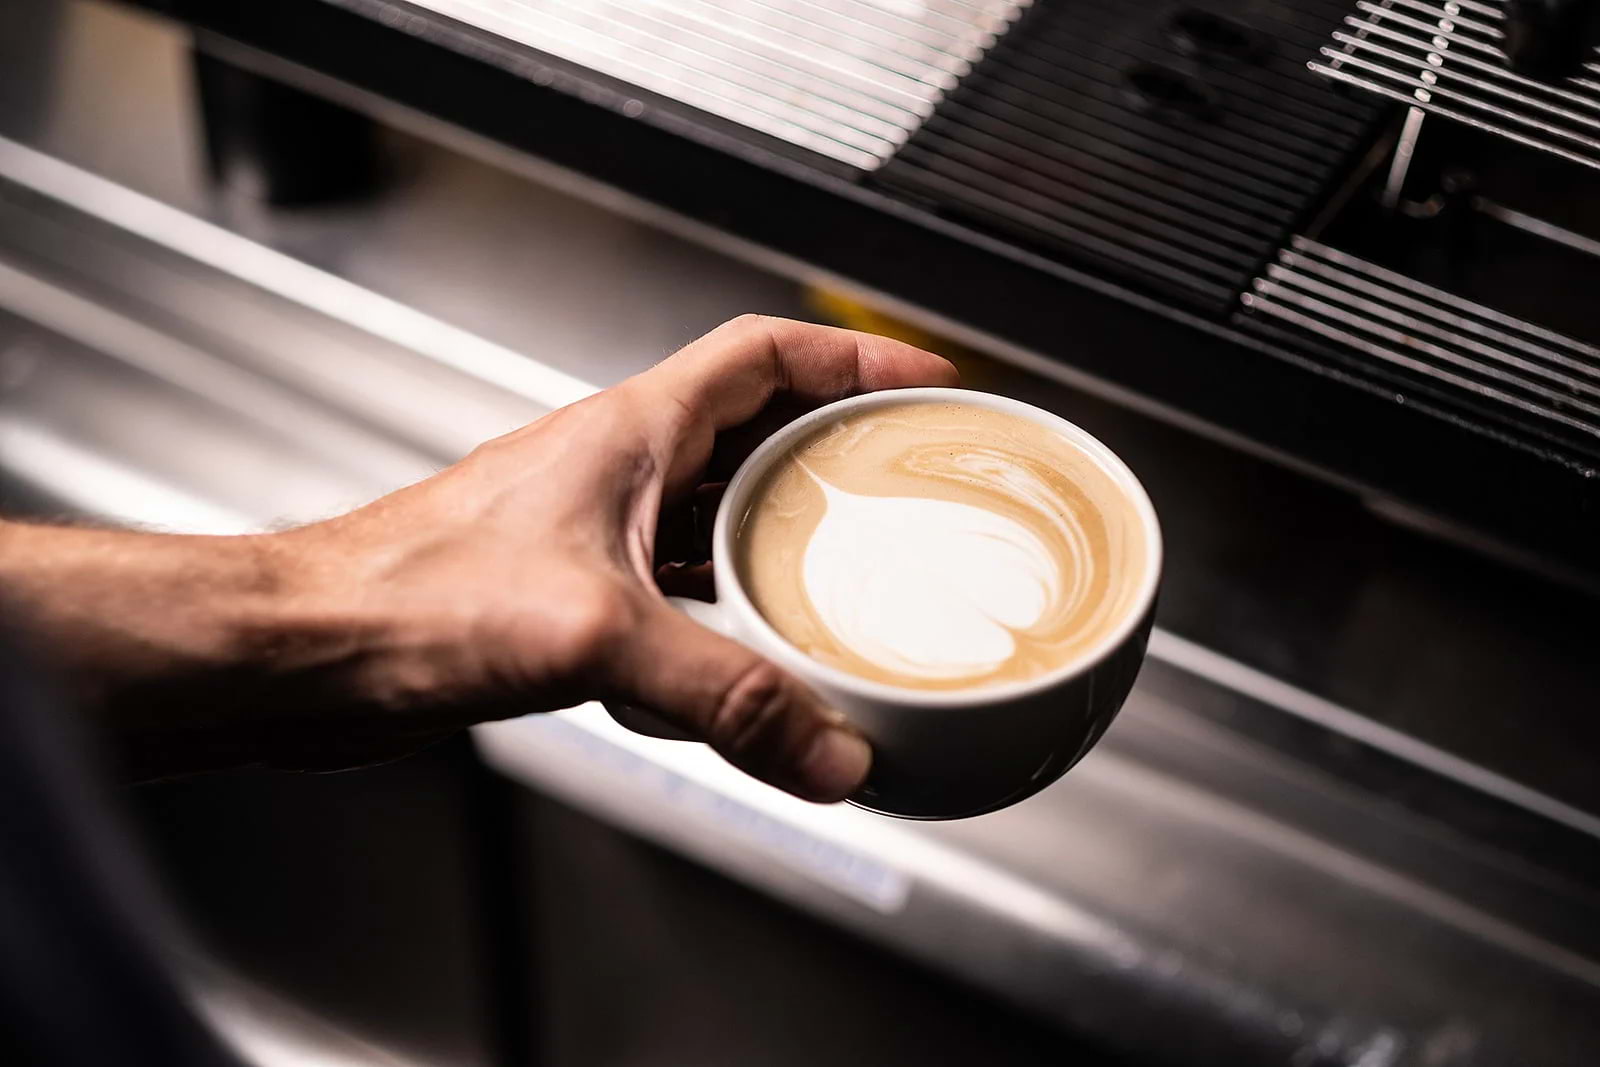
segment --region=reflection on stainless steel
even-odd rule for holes
[[[1212,683],[1317,724],[1326,729],[1401,758],[1407,762],[1553,820],[1600,840],[1600,818],[1391,728],[1172,633],[1157,629],[1152,635],[1148,654]]]
[[[1219,777],[1272,766],[1275,758],[1221,732],[1197,737],[1186,713],[1138,693],[1102,747],[1069,776],[1025,806],[966,824],[917,828],[879,822],[859,812],[813,809],[750,784],[702,749],[629,736],[592,709],[479,729],[478,744],[499,767],[806,907],[1011,996],[1075,1028],[1101,1032],[1156,1011],[1168,1033],[1119,1038],[1139,1051],[1186,1063],[1195,1046],[1226,1042],[1236,1062],[1287,1062],[1314,1049],[1329,1062],[1419,1063],[1418,1048],[1457,1030],[1474,1045],[1492,1047],[1501,1039],[1479,1011],[1549,1012],[1552,1023],[1583,1002],[1600,980],[1593,958],[1558,934],[1539,936],[1451,894],[1481,875],[1466,858],[1432,851],[1425,870],[1412,873],[1366,857],[1353,840],[1338,848],[1308,830],[1338,802],[1313,779],[1277,778],[1271,816],[1218,795]],[[874,862],[910,884],[902,906],[887,910],[862,905],[842,873]],[[1182,773],[1151,769],[1139,749],[1175,723],[1186,725],[1163,741],[1193,744],[1192,761]],[[1498,974],[1484,1002],[1452,971],[1463,957]],[[1403,962],[1376,946],[1402,930],[1408,947]],[[1513,1005],[1493,1001],[1507,987],[1520,989]],[[1371,847],[1374,823],[1355,832]],[[1361,1059],[1383,1045],[1389,1054]]]
[[[156,380],[203,398],[236,418],[247,418],[285,429],[309,422],[307,404],[272,382],[265,381],[131,318],[124,317],[81,295],[57,287],[0,262],[0,306],[55,334],[126,364]],[[361,454],[379,478],[398,483],[414,472],[414,463],[368,434],[338,424],[313,424],[306,429],[318,431],[318,446],[332,455]]]
[[[259,379],[267,418],[252,413],[248,398],[259,380],[252,376],[196,375],[189,384],[203,390],[215,380],[227,380],[234,392],[216,399],[171,381],[118,355],[83,345],[13,315],[0,304],[0,347],[39,353],[37,363],[0,393],[1,462],[18,477],[71,509],[165,529],[220,533],[290,521],[313,521],[360,504],[394,484],[424,474],[434,464],[350,420],[329,420],[331,408],[295,394],[280,382]],[[162,501],[182,505],[170,513],[161,508]],[[224,364],[207,362],[204,367],[233,370]],[[178,343],[158,335],[160,344]]]
[[[261,527],[259,521],[216,505],[189,492],[165,484],[108,456],[98,455],[25,418],[0,414],[0,453],[5,471],[45,492],[73,510],[97,515],[120,524],[208,534],[233,534],[253,532]]]
[[[277,994],[209,960],[190,958],[183,961],[196,1011],[213,1026],[231,1048],[251,1067],[368,1067],[426,1067],[425,1060],[400,1055],[357,1036]]]
[[[734,4],[676,0],[622,3],[611,0],[418,0],[423,7],[863,169],[873,169],[887,159],[1025,5],[1028,0],[983,0],[973,3],[882,3],[871,0],[740,0]]]
[[[0,136],[0,178],[65,205],[263,289],[280,294],[316,312],[526,398],[549,409],[578,400],[592,390],[586,383],[409,307],[195,217],[6,138]]]
[[[1332,36],[1339,47],[1322,47],[1323,60],[1308,63],[1312,71],[1584,165],[1600,168],[1600,84],[1588,77],[1571,77],[1561,84],[1547,84],[1510,71],[1502,44],[1504,33],[1494,24],[1505,17],[1500,4],[1449,2],[1438,5],[1399,0],[1363,0],[1355,5],[1360,14],[1343,20],[1355,32],[1337,31]]]

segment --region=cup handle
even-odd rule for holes
[[[612,718],[627,729],[645,736],[682,741],[700,740],[650,712],[621,703],[606,701],[604,706]],[[666,598],[669,605],[707,628],[728,636],[728,628],[725,618],[717,604],[683,597],[670,596]]]

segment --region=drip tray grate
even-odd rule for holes
[[[1558,83],[1545,83],[1511,71],[1505,49],[1504,12],[1500,3],[1459,0],[1436,4],[1413,0],[1361,0],[1332,39],[1308,65],[1318,74],[1589,167],[1600,169],[1600,49],[1593,52],[1579,74]]]

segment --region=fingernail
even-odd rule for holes
[[[828,727],[819,732],[800,762],[798,769],[801,787],[807,797],[820,802],[832,802],[845,799],[862,784],[870,767],[872,756],[869,744],[856,733],[841,727]]]

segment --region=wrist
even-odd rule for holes
[[[359,533],[336,521],[253,538],[249,546],[258,580],[253,594],[238,600],[228,624],[228,660],[234,673],[252,678],[273,704],[259,712],[277,723],[304,714],[334,720],[413,713],[420,719],[445,700],[458,643],[447,612],[427,600],[408,605],[393,575],[401,559],[392,549],[365,551]]]
[[[368,618],[360,591],[364,585],[352,561],[329,558],[312,527],[291,531],[234,538],[229,548],[237,554],[240,575],[249,579],[229,597],[219,599],[214,667],[222,673],[251,680],[258,694],[249,703],[267,705],[256,712],[273,716],[360,700],[369,661],[378,654],[380,626]]]
[[[170,653],[160,662],[146,661],[136,673],[114,677],[95,707],[116,742],[115,750],[130,778],[140,779],[258,764],[292,770],[336,770],[383,758],[402,724],[373,701],[375,665],[388,658],[387,628],[374,622],[361,594],[365,586],[357,559],[341,558],[312,527],[278,533],[217,538],[178,547],[192,565],[198,563],[211,584],[186,588],[173,607],[186,621],[161,629]]]

